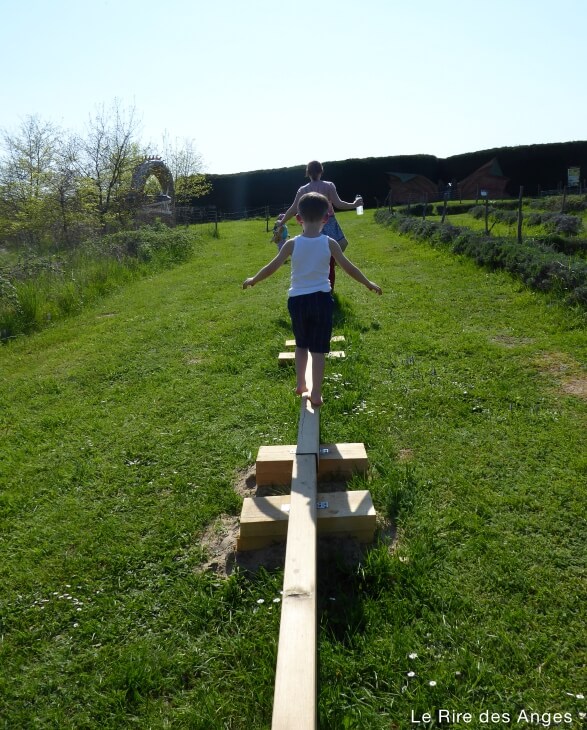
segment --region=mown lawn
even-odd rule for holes
[[[219,240],[204,238],[190,263],[134,283],[77,316],[0,349],[0,728],[185,728],[250,730],[270,727],[279,616],[280,569],[222,576],[202,569],[208,557],[203,535],[226,517],[239,515],[241,498],[234,488],[263,444],[296,442],[298,409],[292,371],[278,367],[277,356],[290,332],[285,301],[287,269],[245,293],[240,284],[274,253],[263,221],[221,224]],[[554,724],[558,712],[563,726],[580,728],[585,711],[586,383],[585,316],[529,291],[506,274],[488,274],[471,262],[396,236],[367,215],[342,214],[351,259],[385,290],[378,298],[339,272],[337,280],[337,334],[345,334],[347,359],[328,366],[321,425],[322,441],[364,441],[371,463],[369,478],[353,480],[352,488],[370,488],[384,528],[378,541],[355,567],[333,559],[320,585],[319,718],[323,730],[416,728],[415,720],[440,709],[472,714],[452,726],[473,728]],[[500,715],[498,722],[482,722],[484,710]]]

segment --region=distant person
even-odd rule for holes
[[[277,225],[283,225],[291,218],[297,214],[299,201],[303,195],[312,192],[320,193],[326,197],[329,203],[328,218],[322,232],[337,242],[343,252],[347,248],[348,242],[334,214],[334,208],[342,210],[352,210],[363,204],[362,198],[358,196],[353,203],[342,201],[339,197],[334,183],[322,180],[323,166],[319,161],[313,161],[308,163],[305,176],[310,178],[310,182],[299,188],[292,204],[286,212],[278,217]],[[330,262],[329,279],[332,291],[334,290],[335,276],[335,260],[333,256]]]
[[[322,390],[326,355],[330,350],[333,314],[333,301],[328,277],[331,257],[335,260],[347,274],[377,294],[382,294],[381,288],[365,276],[344,254],[336,241],[323,233],[323,227],[329,217],[329,200],[319,193],[312,192],[300,196],[296,218],[303,227],[303,233],[285,242],[275,258],[258,271],[256,275],[245,280],[242,288],[251,287],[275,273],[291,255],[291,282],[288,294],[288,308],[296,343],[295,355],[296,375],[296,395],[304,395],[307,391],[305,376],[309,351],[312,355],[312,388],[309,396],[312,406],[317,407],[323,405]]]
[[[271,241],[276,244],[279,251],[284,244],[288,238],[288,230],[287,226],[276,223],[273,228],[272,236]]]

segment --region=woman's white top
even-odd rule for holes
[[[291,258],[291,284],[288,293],[289,297],[313,293],[319,291],[330,292],[331,288],[329,280],[330,261],[331,255],[328,236],[321,234],[320,236],[311,238],[301,235],[295,237],[293,252]]]

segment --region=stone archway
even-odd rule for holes
[[[164,216],[175,217],[175,194],[173,177],[170,170],[160,157],[149,157],[137,166],[132,174],[130,199],[137,209],[138,217],[145,218]],[[161,188],[161,192],[154,200],[145,198],[145,185],[151,176],[155,177]]]

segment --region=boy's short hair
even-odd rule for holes
[[[313,160],[308,163],[306,169],[306,177],[313,179],[311,180],[316,180],[323,172],[323,167],[321,163],[317,160]]]
[[[300,199],[298,205],[298,212],[302,220],[310,223],[322,221],[328,213],[329,205],[328,199],[323,195],[315,192],[311,192],[303,195]]]

